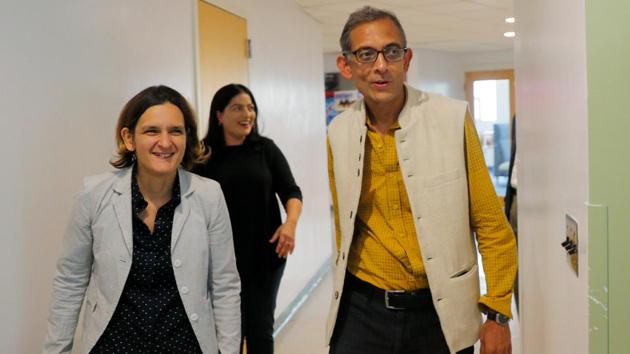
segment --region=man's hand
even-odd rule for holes
[[[511,343],[511,334],[509,325],[501,325],[496,322],[488,319],[482,326],[480,334],[480,340],[481,344],[480,349],[480,354],[512,354]]]
[[[295,237],[296,223],[288,221],[281,225],[280,225],[272,237],[269,241],[271,243],[277,242],[276,252],[278,255],[278,257],[287,258],[287,256],[293,252],[295,245]]]

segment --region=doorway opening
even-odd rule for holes
[[[478,133],[487,166],[497,194],[502,198],[505,194],[508,181],[510,154],[510,123],[515,111],[514,98],[514,71],[510,70],[465,72],[465,83],[466,99],[468,100]]]

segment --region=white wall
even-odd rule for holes
[[[326,53],[323,55],[323,59],[324,73],[335,73],[339,72],[339,71],[336,64],[336,58],[338,57],[339,53]]]
[[[517,136],[520,164],[518,168],[520,286],[521,292],[521,332],[524,353],[551,354],[584,354],[588,352],[587,261],[587,219],[585,203],[588,199],[588,154],[584,0],[574,1],[516,0],[515,15],[517,19],[515,51],[517,118]],[[573,215],[579,223],[579,278],[568,266],[564,250],[560,245],[565,236],[565,212]]]
[[[106,162],[112,157],[114,145],[114,125],[122,105],[134,94],[147,86],[160,83],[174,87],[192,101],[194,97],[194,2],[165,0],[86,2],[77,0],[60,2],[4,0],[0,6],[0,102],[4,139],[0,139],[0,149],[5,152],[5,164],[0,175],[0,214],[2,229],[0,240],[0,268],[5,289],[0,296],[0,343],[5,353],[34,353],[40,351],[44,336],[52,277],[73,196],[79,188],[82,177],[112,169]],[[266,122],[265,133],[275,139],[286,154],[304,193],[305,209],[298,236],[298,247],[287,268],[287,279],[295,279],[295,286],[327,257],[330,251],[330,226],[325,168],[323,85],[320,40],[314,22],[300,12],[290,0],[265,1],[264,6],[252,0],[240,5],[249,7],[248,18],[255,52],[250,69],[251,84],[261,107],[261,116]],[[292,33],[283,33],[288,25],[293,27]],[[285,298],[278,306],[288,303]]]
[[[79,188],[82,176],[111,169],[106,162],[112,157],[115,120],[124,102],[143,87],[158,83],[165,83],[179,90],[189,98],[193,98],[193,49],[190,2],[151,1],[151,16],[147,16],[146,2],[131,2],[119,0],[104,2],[67,1],[63,2],[4,2],[0,11],[0,42],[4,48],[0,57],[2,123],[6,139],[0,139],[0,149],[6,152],[4,169],[1,176],[2,200],[1,272],[5,289],[0,296],[3,320],[0,329],[2,351],[8,353],[34,353],[39,351],[44,337],[48,301],[51,288],[51,279],[73,196]]]
[[[461,54],[460,59],[462,63],[463,69],[465,72],[474,71],[499,70],[504,69],[510,69],[514,68],[514,50],[501,50],[499,51],[491,51],[468,53]]]
[[[423,49],[413,49],[413,56],[411,65],[408,74],[408,81],[412,86],[420,88],[427,91],[459,99],[465,99],[464,84],[464,72],[459,54],[453,53],[434,51]]]

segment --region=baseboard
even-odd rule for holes
[[[274,331],[273,335],[275,339],[278,335],[306,301],[315,288],[318,286],[321,281],[328,273],[331,269],[331,258],[329,255],[317,271],[300,292],[284,311],[275,319]]]

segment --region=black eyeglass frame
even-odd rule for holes
[[[359,48],[353,51],[346,51],[342,53],[346,56],[352,54],[359,63],[365,64],[374,63],[378,59],[378,55],[382,53],[384,59],[388,62],[397,62],[402,61],[409,48],[407,47],[401,47],[397,45],[392,45],[387,46],[380,50],[376,50],[375,48],[369,47],[365,47]],[[362,50],[368,50],[366,49],[374,50],[376,53],[373,60],[369,61],[361,61],[358,56],[357,53]],[[397,59],[392,60],[388,59],[385,53],[385,51],[389,49],[398,49],[402,50],[403,54]]]

